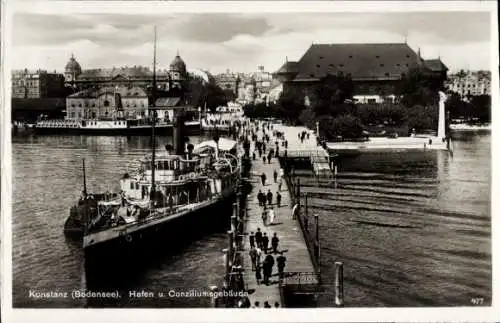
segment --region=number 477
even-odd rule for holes
[[[482,305],[484,301],[484,298],[471,298],[471,303],[474,305]]]

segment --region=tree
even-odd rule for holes
[[[324,137],[331,140],[340,136],[344,139],[351,139],[358,138],[362,137],[363,130],[361,120],[357,117],[351,114],[347,114],[335,117],[328,116],[324,116],[319,119],[319,126],[322,137]]]
[[[437,105],[429,106],[425,106],[417,105],[407,110],[408,118],[408,125],[410,129],[415,128],[417,132],[424,130],[436,130],[438,126],[438,114],[439,110]]]
[[[325,115],[330,115],[335,116],[354,112],[352,104],[345,103],[348,99],[352,99],[353,93],[353,83],[351,77],[340,72],[339,74],[329,74],[322,79],[320,86],[317,87],[315,93],[315,102],[312,108],[317,116]]]
[[[207,108],[213,113],[216,109],[218,107],[227,105],[227,103],[226,96],[224,92],[219,86],[214,83],[208,83],[205,88],[205,95]]]
[[[273,108],[276,117],[280,117],[294,124],[298,123],[300,115],[305,108],[303,100],[297,92],[290,91],[282,94]]]
[[[480,122],[491,122],[491,97],[488,95],[481,95],[479,96],[474,96],[471,101],[470,104],[473,110],[472,116],[478,118]]]
[[[408,108],[418,105],[426,106],[429,105],[437,104],[438,100],[438,91],[442,89],[433,81],[428,73],[422,68],[411,68],[408,72],[401,80],[396,87],[395,92],[402,97],[401,103]]]

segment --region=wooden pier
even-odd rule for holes
[[[292,199],[286,179],[282,178],[282,184],[280,192],[282,198],[280,208],[276,203],[276,199],[280,178],[275,182],[273,178],[274,171],[280,174],[280,164],[278,158],[272,158],[271,163],[265,162],[259,157],[252,161],[252,166],[249,179],[253,187],[252,191],[248,194],[243,229],[243,237],[241,255],[245,288],[249,293],[249,298],[252,306],[258,301],[262,308],[266,300],[272,307],[277,302],[280,307],[309,306],[314,306],[315,294],[319,287],[320,278],[318,268],[315,268],[313,260],[314,255],[309,251],[300,223],[292,217]],[[278,252],[282,250],[286,260],[284,279],[279,279],[276,263],[273,268],[269,286],[257,282],[249,254],[250,247],[249,235],[256,232],[258,228],[271,239],[275,232],[279,239]],[[304,151],[316,151],[316,137],[310,137],[307,141],[301,142],[297,135],[298,131],[304,130],[293,127],[282,127],[274,125],[276,130],[284,132],[289,142],[288,149],[293,152]],[[273,195],[273,202],[272,206],[275,214],[274,224],[265,225],[262,219],[263,207],[259,205],[257,198],[260,189],[265,195],[270,190]],[[267,177],[264,187],[261,182],[261,176],[264,172]],[[263,261],[266,255],[262,254],[261,261]],[[255,148],[252,142],[251,151]],[[271,138],[270,142],[274,142],[275,138]],[[271,254],[276,258],[279,254]]]

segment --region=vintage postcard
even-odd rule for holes
[[[2,319],[6,322],[102,321],[116,322],[243,321],[439,321],[498,322],[498,254],[494,249],[498,227],[493,218],[494,175],[492,118],[498,105],[498,27],[496,1],[399,2],[245,2],[12,1],[2,11],[2,280]]]

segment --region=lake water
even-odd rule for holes
[[[344,262],[346,306],[438,306],[471,305],[471,298],[484,298],[484,305],[491,303],[491,226],[490,193],[491,164],[489,132],[463,132],[454,134],[454,157],[443,151],[372,153],[343,158],[340,162],[337,181],[317,183],[308,172],[301,172],[304,191],[316,192],[311,200],[312,212],[320,214],[322,258],[322,275],[326,292],[319,299],[321,306],[332,306],[333,261]],[[82,272],[83,254],[78,244],[63,237],[63,226],[70,207],[80,196],[83,180],[81,165],[85,157],[89,191],[117,190],[119,177],[137,165],[137,160],[149,151],[149,137],[15,136],[13,142],[13,307],[88,307],[87,301],[68,298],[37,299],[29,296],[30,291],[68,291],[86,288],[86,279]],[[222,249],[226,246],[225,228],[209,231],[197,239],[185,241],[165,249],[154,263],[143,269],[139,278],[127,282],[127,289],[207,290],[209,285],[221,284],[223,272]],[[166,298],[161,301],[124,299],[112,306],[127,307],[209,307],[209,298]],[[170,142],[171,138],[158,138],[159,148]],[[190,138],[195,144],[201,138]]]

